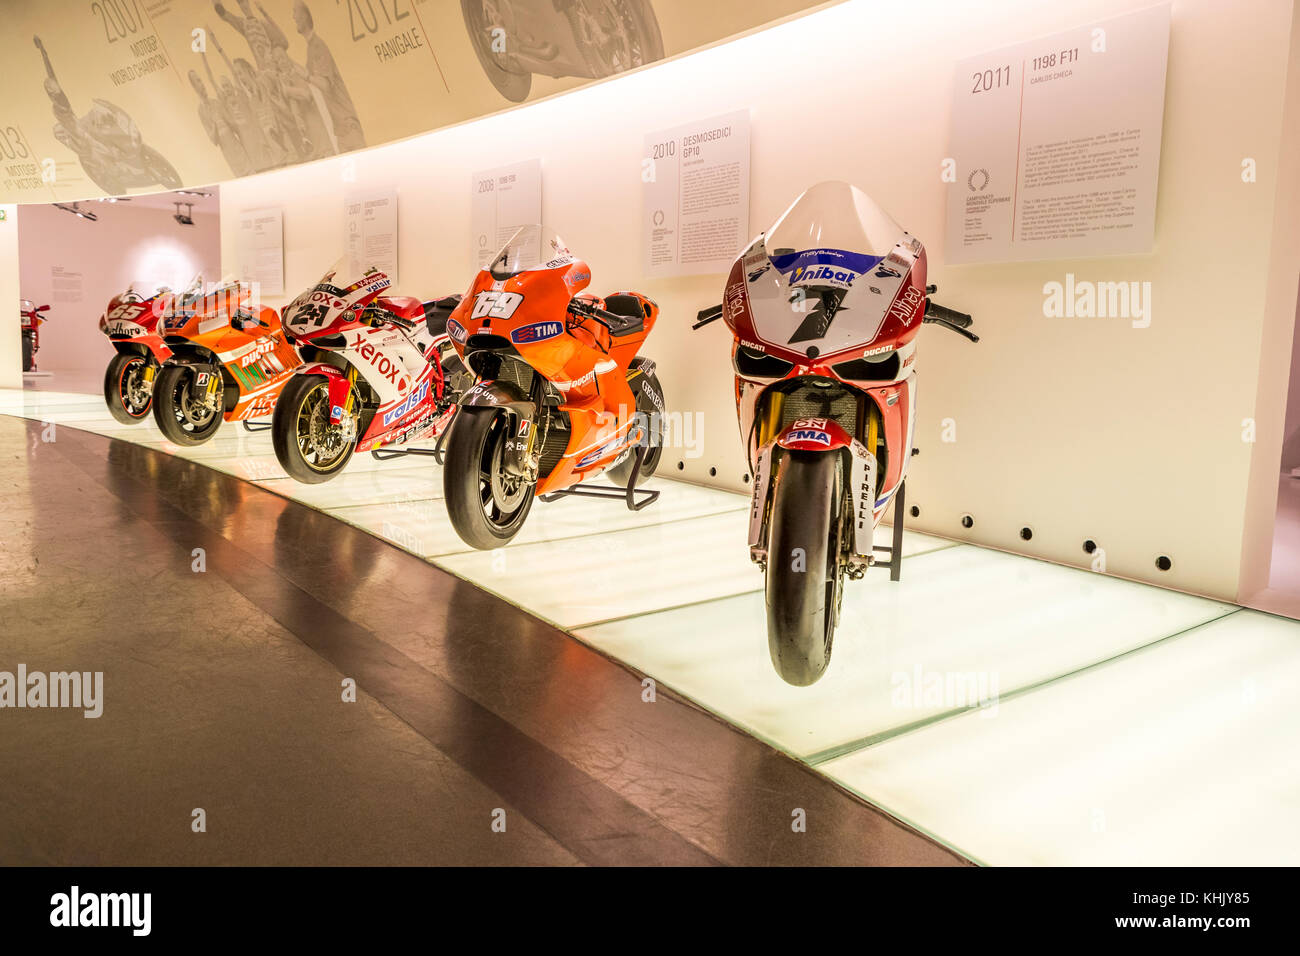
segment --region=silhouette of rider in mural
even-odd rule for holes
[[[34,36],[34,43],[42,56],[46,72],[45,91],[51,101],[56,122],[52,131],[58,141],[76,154],[85,173],[103,192],[113,195],[124,193],[128,188],[161,185],[169,189],[179,188],[183,183],[173,166],[156,150],[144,143],[136,123],[123,109],[103,99],[94,98],[92,108],[79,118],[55,75],[49,55],[40,37]]]

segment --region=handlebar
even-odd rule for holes
[[[949,309],[927,299],[923,322],[937,324],[959,333],[973,342],[978,342],[980,337],[967,330],[973,323],[973,318],[968,314]]]
[[[640,331],[644,326],[644,317],[620,315],[597,307],[579,299],[575,298],[570,300],[567,311],[576,315],[593,319],[606,327],[612,335],[616,337]]]
[[[697,314],[697,320],[692,326],[692,330],[696,330],[722,317],[723,309],[722,303],[700,310]]]

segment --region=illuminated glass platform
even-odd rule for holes
[[[893,584],[882,571],[847,585],[832,667],[813,688],[789,688],[773,672],[766,645],[761,573],[749,561],[745,545],[748,499],[728,492],[656,478],[660,501],[638,513],[615,502],[575,498],[536,503],[521,535],[507,549],[473,552],[457,539],[444,511],[439,469],[427,456],[385,461],[356,456],[342,476],[319,486],[302,485],[284,476],[270,448],[270,435],[226,424],[212,441],[195,449],[176,448],[150,422],[122,427],[109,416],[99,395],[0,389],[0,412],[81,428],[187,457],[307,504],[396,544],[534,613],[773,745],[977,861],[995,864],[1300,864],[1300,711],[1300,624],[1231,605],[911,532],[904,534],[904,575]]]

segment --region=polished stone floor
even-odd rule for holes
[[[530,613],[334,517],[158,448],[0,414],[0,671],[102,673],[102,715],[87,719],[82,709],[0,709],[0,864],[876,864],[960,864],[964,860],[781,753],[662,688],[648,703],[640,677]],[[804,833],[790,828],[796,808],[807,817]]]
[[[674,695],[713,715],[850,792],[968,859],[991,864],[1299,863],[1300,859],[1300,710],[1293,701],[1300,678],[1300,624],[1223,603],[909,532],[902,581],[893,585],[882,575],[849,586],[831,672],[813,688],[788,688],[772,672],[763,635],[762,579],[744,552],[747,500],[719,490],[659,480],[660,502],[635,514],[606,502],[571,499],[537,505],[517,542],[495,553],[471,552],[455,537],[442,507],[440,474],[428,459],[382,462],[359,457],[332,483],[305,487],[282,475],[266,436],[228,427],[200,449],[176,449],[149,423],[124,428],[109,418],[98,396],[53,392],[0,392],[0,411],[113,437],[107,448],[156,450],[138,495],[185,503],[203,524],[239,546],[274,525],[277,546],[264,556],[264,571],[231,578],[235,596],[253,601],[262,576],[307,575],[295,585],[399,656],[390,673],[469,669],[493,685],[492,711],[583,773],[630,788],[628,800],[657,820],[670,808],[694,820],[691,843],[730,863],[718,845],[751,832],[748,812],[717,802],[736,788],[735,765],[686,738],[685,749],[703,750],[690,785],[711,795],[679,806],[674,786],[649,769],[676,748],[644,727],[630,732],[642,755],[633,760],[615,726],[629,717],[602,681],[578,697],[548,672],[520,674],[513,665],[520,647],[446,612],[446,600],[408,592],[413,572],[377,576],[318,544],[344,525],[363,532],[349,548],[411,560],[456,577],[458,590],[553,636],[555,660],[599,660],[638,689],[643,674]],[[267,490],[299,503],[291,530],[272,508]],[[904,859],[904,850],[859,846],[837,821],[838,845]],[[392,630],[374,624],[397,603],[406,613]],[[40,454],[38,425],[28,425],[27,459]],[[335,618],[322,618],[318,640],[334,642]],[[454,749],[461,735],[450,733],[436,745]],[[592,719],[612,736],[592,740]]]

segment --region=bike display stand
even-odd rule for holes
[[[899,487],[894,496],[894,511],[892,527],[892,540],[890,546],[873,546],[873,551],[886,553],[890,556],[887,561],[876,561],[871,567],[890,570],[890,581],[899,581],[901,576],[902,545],[905,487],[905,481]]]
[[[370,453],[374,459],[383,461],[398,458],[409,455],[434,457],[438,464],[442,464],[441,449],[441,441],[435,448],[382,448],[372,449]]]
[[[625,488],[587,486],[580,484],[540,496],[541,500],[549,502],[565,496],[572,496],[623,500],[630,511],[640,511],[655,501],[660,496],[660,491],[651,489],[637,489],[636,483],[647,452],[646,445],[637,445],[634,454],[634,465]]]
[[[244,420],[242,424],[245,430],[249,432],[260,432],[269,430],[273,427],[271,422],[253,422],[249,420]]]

